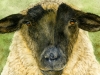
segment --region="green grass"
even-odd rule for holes
[[[17,13],[21,11],[23,10],[21,9],[25,9],[30,5],[38,2],[40,0],[15,0],[17,1],[13,0],[0,0],[0,19],[11,14]],[[73,5],[86,12],[90,12],[100,15],[100,3],[99,3],[100,1],[98,0],[65,0],[67,3]],[[0,34],[0,72],[1,72],[3,67],[5,64],[5,62],[7,58],[9,51],[9,46],[10,46],[13,34],[14,33],[10,33],[8,34]],[[89,33],[91,40],[94,46],[95,52],[94,52],[96,56],[98,61],[100,61],[100,38],[99,40],[100,36],[99,37],[100,33],[100,32],[96,32],[94,33]]]
[[[89,33],[91,41],[92,41],[94,48],[94,52],[98,61],[100,62],[100,35],[99,37],[100,33],[100,30],[99,32]]]
[[[8,49],[11,42],[12,36],[13,36],[13,32],[11,35],[11,33],[9,34],[0,34],[0,73],[2,69],[2,68],[5,64],[5,62],[7,58],[9,51]]]

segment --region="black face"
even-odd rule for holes
[[[77,19],[79,19],[79,18],[76,13],[77,11],[73,9],[65,4],[64,4],[59,5],[57,12],[52,9],[46,9],[46,10],[41,7],[41,5],[38,5],[28,10],[28,12],[25,18],[24,17],[24,22],[26,22],[28,26],[29,25],[28,29],[28,33],[30,37],[33,41],[35,41],[37,48],[35,51],[33,50],[36,54],[36,60],[38,64],[38,66],[41,71],[43,75],[61,75],[63,69],[66,65],[71,54],[73,49],[73,47],[77,39],[79,30],[78,26],[79,23]],[[84,22],[83,18],[82,21],[81,19],[79,20],[83,22],[81,23],[85,23]],[[79,28],[83,27],[85,26],[82,26]]]
[[[37,55],[36,57],[37,59],[38,65],[40,69],[43,73],[46,72],[51,72],[52,75],[54,73],[52,72],[58,71],[56,72],[61,72],[66,64],[68,60],[68,58],[70,55],[72,51],[73,45],[75,42],[78,34],[78,30],[77,19],[75,17],[75,11],[68,6],[64,4],[61,4],[58,9],[57,12],[57,13],[53,10],[51,9],[45,10],[39,5],[36,6],[30,9],[29,10],[26,17],[24,19],[24,24],[25,22],[28,26],[28,33],[31,38],[31,39],[35,41],[37,46],[38,47],[36,51]]]

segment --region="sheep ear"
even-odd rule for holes
[[[0,20],[0,33],[5,33],[12,32],[19,29],[21,26],[19,23],[19,22],[23,17],[23,15],[21,14],[14,14],[9,16],[8,16]]]
[[[78,11],[78,16],[77,14],[79,23],[79,28],[83,29],[87,31],[93,32],[98,31],[100,30],[100,17],[94,14],[90,13],[84,13],[80,11],[79,13]]]

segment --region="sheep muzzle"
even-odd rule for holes
[[[44,71],[59,71],[63,69],[66,63],[66,57],[62,50],[59,48],[54,46],[50,46],[46,48],[45,48],[40,57],[41,58],[40,61],[41,62],[40,65],[40,69]]]

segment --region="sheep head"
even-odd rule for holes
[[[68,59],[71,54],[74,45],[77,40],[78,35],[79,31],[80,28],[87,31],[99,31],[100,29],[100,17],[94,14],[90,13],[86,13],[72,8],[66,4],[64,3],[63,3],[58,6],[57,10],[51,9],[53,8],[48,9],[44,9],[41,5],[37,5],[32,8],[31,8],[28,10],[26,15],[20,14],[14,14],[6,17],[0,20],[0,33],[7,33],[12,32],[17,30],[21,30],[24,29],[24,26],[28,28],[27,33],[31,40],[34,41],[37,47],[37,49],[33,51],[36,53],[36,60],[40,69],[44,75],[59,75],[56,73],[61,73],[64,67],[68,61]],[[24,33],[23,31],[23,35],[24,37]],[[25,37],[27,37],[26,35]]]

